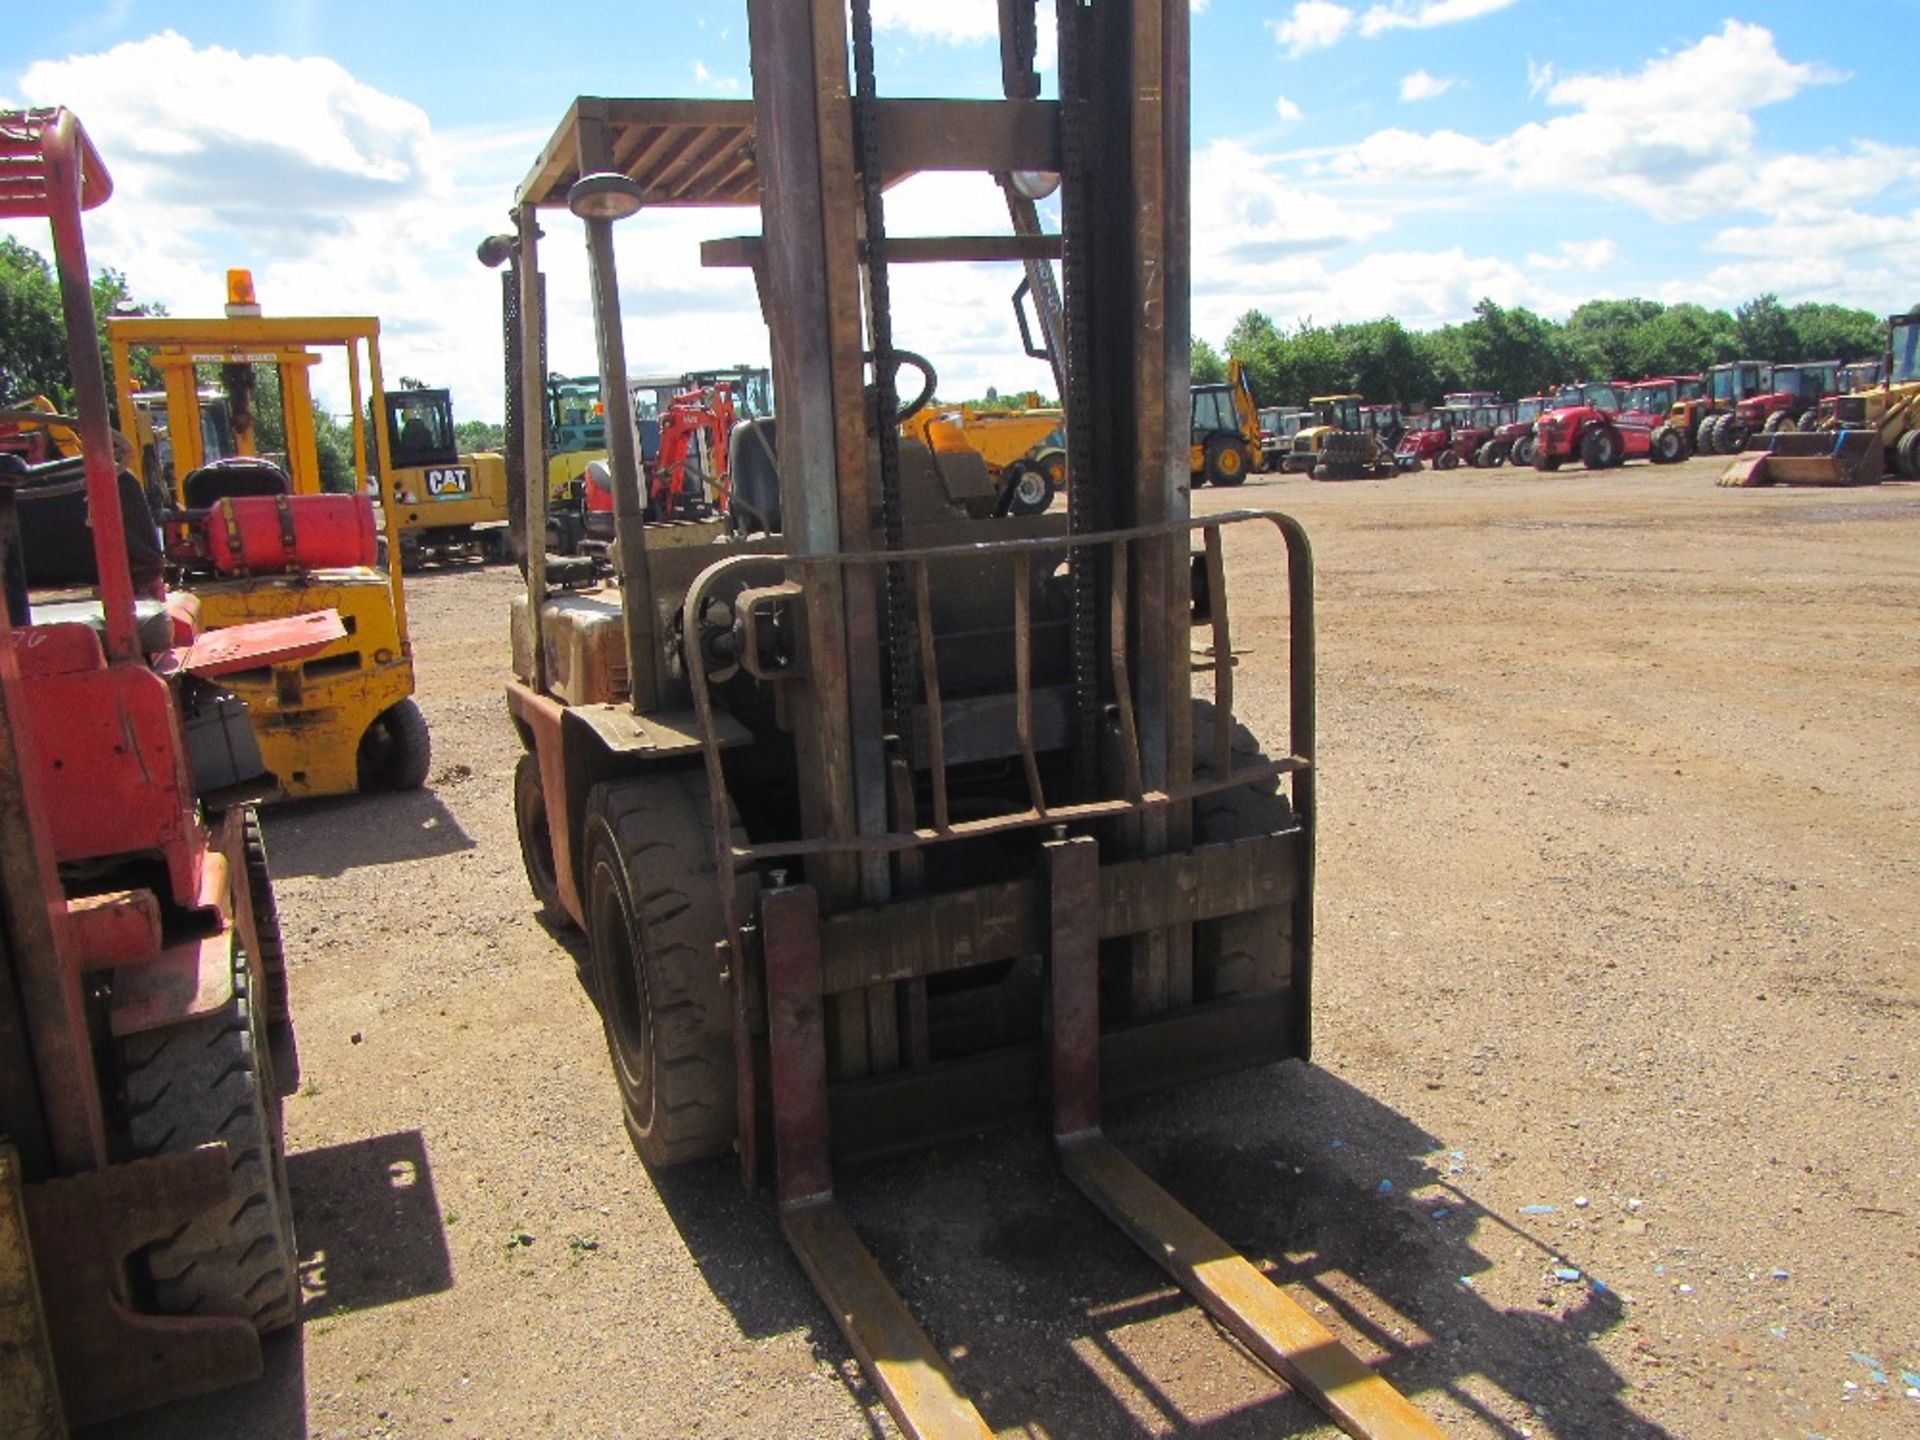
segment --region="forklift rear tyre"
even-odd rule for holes
[[[1223,487],[1237,486],[1244,482],[1250,467],[1250,458],[1244,441],[1237,436],[1215,435],[1206,446],[1205,475],[1210,484]]]
[[[362,791],[420,789],[427,781],[431,763],[431,739],[426,720],[416,702],[410,696],[385,709],[373,722],[360,742],[357,759],[359,786]]]
[[[249,805],[243,817],[243,841],[247,884],[259,951],[260,1001],[277,1091],[282,1097],[296,1093],[300,1082],[300,1065],[292,1018],[284,946],[262,826],[257,811]]]
[[[156,1307],[165,1313],[244,1318],[262,1334],[294,1324],[298,1307],[297,1258],[281,1136],[280,1103],[270,1072],[263,1011],[253,1005],[250,966],[242,946],[233,949],[233,994],[222,1009],[176,1025],[131,1036],[120,1043],[132,1146],[141,1157],[172,1154],[214,1142],[227,1145],[233,1181],[229,1199],[146,1251],[143,1258]]]
[[[588,795],[585,824],[585,907],[593,983],[631,1141],[644,1163],[653,1170],[728,1154],[737,1132],[736,1078],[729,998],[715,949],[726,936],[715,867],[705,772],[676,770],[597,786]],[[751,881],[741,887],[742,917],[750,913]]]
[[[1448,471],[1460,467],[1460,455],[1454,450],[1450,448],[1441,451],[1435,458],[1435,469],[1441,471]]]
[[[572,925],[560,901],[557,874],[538,758],[535,754],[523,754],[516,767],[514,789],[514,811],[521,856],[530,888],[543,914],[555,923]]]
[[[1650,456],[1653,462],[1659,464],[1672,464],[1686,459],[1687,447],[1684,432],[1670,425],[1664,425],[1653,430],[1650,440]]]
[[[1517,466],[1529,466],[1533,464],[1536,443],[1533,435],[1524,435],[1514,443],[1509,452],[1509,459]]]

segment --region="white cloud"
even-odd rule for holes
[[[1517,0],[1388,0],[1371,6],[1359,20],[1359,29],[1362,36],[1373,37],[1392,29],[1405,28],[1427,28],[1473,20],[1506,9]]]
[[[218,313],[228,266],[250,267],[268,315],[372,314],[381,318],[385,372],[447,385],[463,418],[497,418],[502,408],[499,278],[473,259],[478,240],[503,228],[514,189],[551,129],[436,130],[418,107],[366,85],[332,60],[237,52],[165,32],[99,53],[32,65],[18,82],[27,103],[66,103],[81,117],[116,182],[112,201],[86,217],[90,261],[126,272],[133,294],[183,316]],[[750,278],[698,267],[698,239],[757,226],[757,216],[675,211],[645,214],[621,227],[618,248],[627,289],[642,279],[677,320],[630,310],[627,338],[634,367],[689,366],[763,357],[767,349]],[[562,370],[590,370],[594,362],[578,224],[563,213],[546,217],[552,363]],[[344,379],[323,366],[315,385],[329,407],[345,409]],[[44,224],[7,227],[30,245],[46,246]]]
[[[1537,64],[1530,55],[1527,60],[1527,86],[1529,99],[1537,98],[1552,87],[1555,77],[1555,68],[1551,61]]]
[[[1920,273],[1920,208],[1903,214],[1878,215],[1842,208],[1815,216],[1723,229],[1712,238],[1707,248],[1737,257],[1710,269],[1702,279],[1685,284],[1685,298],[1716,305],[1735,305],[1759,293],[1775,293],[1788,303],[1815,301],[1845,304],[1880,312],[1892,303],[1904,308],[1914,293],[1914,277]]]
[[[739,93],[742,87],[741,80],[735,76],[717,76],[701,61],[695,60],[692,65],[694,80],[701,89],[709,93],[730,95]]]
[[[1568,112],[1486,141],[1448,130],[1419,133],[1403,129],[1381,130],[1361,141],[1341,163],[1345,174],[1374,183],[1474,182],[1532,190],[1567,189],[1635,206],[1662,220],[1691,220],[1721,213],[1731,204],[1766,209],[1773,200],[1754,185],[1764,164],[1757,151],[1754,111],[1838,78],[1821,65],[1791,62],[1781,56],[1769,30],[1729,20],[1722,29],[1683,51],[1656,58],[1632,73],[1595,73],[1558,77],[1546,85],[1547,102]],[[1854,185],[1871,184],[1872,166],[1849,172]],[[1783,204],[1792,197],[1786,187],[1774,187]]]
[[[1288,58],[1297,58],[1313,50],[1330,47],[1353,33],[1371,39],[1391,30],[1406,28],[1422,29],[1472,20],[1507,8],[1517,0],[1384,0],[1360,12],[1356,7],[1327,0],[1298,0],[1287,18],[1265,22],[1280,43],[1287,48]]]
[[[872,15],[876,32],[891,31],[907,34],[919,39],[951,44],[975,44],[999,41],[998,0],[942,0],[934,5],[925,0],[872,0]],[[1051,69],[1057,49],[1057,29],[1052,20],[1052,5],[1042,3],[1037,18],[1037,65],[1042,71]],[[1211,0],[1189,0],[1192,13],[1206,13]]]
[[[1281,95],[1276,98],[1274,105],[1275,112],[1279,119],[1288,123],[1297,122],[1303,118],[1301,107],[1287,96]]]
[[[1445,93],[1457,83],[1455,77],[1435,76],[1422,67],[1403,76],[1399,84],[1400,99],[1406,103],[1435,98]]]
[[[1289,58],[1297,58],[1313,50],[1332,46],[1345,36],[1354,24],[1355,14],[1350,7],[1327,0],[1298,0],[1288,18],[1264,22],[1279,43],[1286,47]]]
[[[923,0],[871,0],[874,29],[902,31],[920,38],[953,43],[972,43],[997,39],[999,32],[997,0],[942,0],[941,4],[929,5]]]
[[[1195,285],[1194,334],[1218,340],[1247,308],[1260,308],[1284,326],[1307,318],[1321,324],[1367,320],[1391,313],[1411,328],[1430,328],[1471,318],[1474,306],[1484,297],[1504,306],[1524,306],[1548,313],[1564,313],[1588,296],[1549,287],[1522,267],[1502,258],[1471,255],[1458,246],[1440,250],[1376,250],[1345,266],[1329,264],[1323,255],[1299,255],[1273,269],[1255,288],[1215,276]]]
[[[1550,272],[1578,271],[1591,272],[1605,268],[1616,262],[1620,256],[1619,246],[1612,239],[1603,237],[1592,241],[1566,241],[1561,243],[1554,254],[1529,253],[1526,258],[1526,265],[1535,271]]]

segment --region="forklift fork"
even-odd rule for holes
[[[1098,958],[1099,848],[1093,838],[1058,836],[1042,848],[1051,990],[1050,1061],[1054,1140],[1062,1167],[1073,1183],[1258,1360],[1359,1440],[1445,1440],[1441,1430],[1313,1317],[1134,1164],[1100,1130]],[[991,1433],[934,1344],[887,1279],[834,1198],[830,1150],[824,1010],[825,986],[818,899],[812,886],[792,884],[763,893],[761,909],[776,1190],[783,1232],[814,1287],[904,1432],[912,1437],[980,1437]]]
[[[1098,844],[1090,836],[1048,841],[1043,850],[1050,938],[1051,1064],[1054,1140],[1063,1169],[1076,1186],[1219,1323],[1280,1379],[1322,1408],[1346,1433],[1367,1440],[1443,1440],[1443,1432],[1284,1292],[1127,1158],[1100,1130],[1099,1061],[1098,932],[1085,921],[1098,905]]]

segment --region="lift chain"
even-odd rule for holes
[[[861,172],[874,381],[874,414],[881,483],[882,515],[886,548],[892,553],[904,548],[898,399],[882,186],[875,121],[876,101],[875,59],[871,0],[852,0],[851,15],[855,78],[855,125]],[[897,563],[886,566],[886,646],[889,658],[888,724],[911,754],[912,730],[911,697],[916,693],[917,679],[914,620],[905,567]]]
[[[1065,430],[1071,475],[1066,501],[1071,534],[1095,533],[1101,527],[1100,487],[1092,473],[1094,412],[1088,372],[1091,331],[1089,238],[1094,234],[1086,131],[1088,103],[1086,35],[1089,13],[1074,0],[1057,0],[1059,35],[1058,71],[1061,102],[1062,185],[1061,190],[1062,269],[1065,319]],[[1069,560],[1072,682],[1075,725],[1074,782],[1078,798],[1087,799],[1098,785],[1099,768],[1097,719],[1099,700],[1097,547],[1074,547]]]

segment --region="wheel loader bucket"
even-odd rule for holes
[[[1879,483],[1885,465],[1884,447],[1877,430],[1845,429],[1836,431],[1784,432],[1765,437],[1765,449],[1749,449],[1735,456],[1717,483],[1727,487],[1755,487],[1776,484],[1812,486],[1843,486]]]

